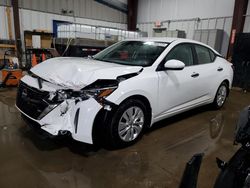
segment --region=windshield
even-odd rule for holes
[[[168,45],[168,43],[160,42],[154,42],[132,41],[124,41],[119,43],[118,43],[102,51],[94,56],[93,58],[97,60],[102,61],[120,64],[138,66],[151,66],[154,62],[165,49]]]

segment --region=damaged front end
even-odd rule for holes
[[[93,138],[92,133],[93,129],[93,125],[96,119],[97,114],[102,110],[109,111],[116,105],[105,99],[117,89],[120,82],[139,74],[138,72],[134,74],[126,75],[117,77],[117,79],[101,79],[96,81],[80,90],[76,91],[71,89],[66,89],[62,87],[55,87],[55,84],[42,80],[35,76],[26,75],[20,83],[17,95],[16,106],[26,118],[40,125],[40,128],[45,131],[54,136],[70,133],[73,139],[83,142],[93,144]]]

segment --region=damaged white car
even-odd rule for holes
[[[64,57],[49,59],[31,69],[31,74],[23,77],[20,83],[17,96],[16,105],[22,114],[23,118],[29,122],[32,126],[36,126],[52,135],[70,134],[75,140],[90,144],[103,143],[113,147],[123,147],[134,143],[142,136],[145,129],[150,127],[156,122],[163,119],[199,106],[211,103],[217,108],[222,107],[225,102],[232,84],[233,72],[231,65],[217,52],[208,46],[201,43],[185,39],[159,38],[126,40],[113,45],[99,53],[92,58],[80,58]]]

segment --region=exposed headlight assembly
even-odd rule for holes
[[[119,83],[118,80],[98,80],[83,89],[82,91],[84,92],[86,96],[95,98],[98,102],[102,103],[104,98],[105,98],[111,94],[111,93],[117,89]]]
[[[58,90],[53,100],[59,101],[63,101],[67,99],[76,99],[85,100],[89,98],[95,98],[98,102],[102,103],[103,99],[110,95],[118,86],[118,81],[116,80],[99,80],[79,91],[67,90]]]
[[[105,98],[111,94],[116,88],[117,90],[117,87],[110,87],[108,88],[104,88],[94,89],[86,90],[84,91],[86,96],[95,98],[95,99],[99,101],[97,102],[102,102],[103,98]]]
[[[67,99],[73,99],[78,98],[84,100],[88,99],[89,98],[85,93],[84,91],[80,90],[81,91],[65,90],[58,90],[55,95],[53,99],[54,101],[59,102],[63,101]]]
[[[63,101],[70,98],[71,96],[71,92],[69,91],[63,90],[59,90],[57,93],[56,98],[57,96],[57,101]]]

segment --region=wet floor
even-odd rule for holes
[[[211,188],[219,171],[215,162],[215,157],[219,157],[227,161],[237,149],[238,146],[233,146],[233,137],[235,126],[240,110],[244,107],[250,104],[250,94],[246,94],[239,91],[232,91],[226,105],[220,110],[214,111],[207,107],[203,107],[181,115],[160,122],[141,139],[136,145],[120,150],[110,151],[75,142],[70,139],[48,139],[34,132],[21,120],[20,115],[14,107],[15,99],[15,89],[5,89],[0,91],[0,188],[8,188],[23,187],[28,188],[48,188],[52,187],[65,188],[84,188],[141,187],[145,188],[152,187],[162,187],[173,188],[178,187],[186,162],[190,159],[193,154],[203,152],[205,153],[199,177],[198,187],[205,188]]]

